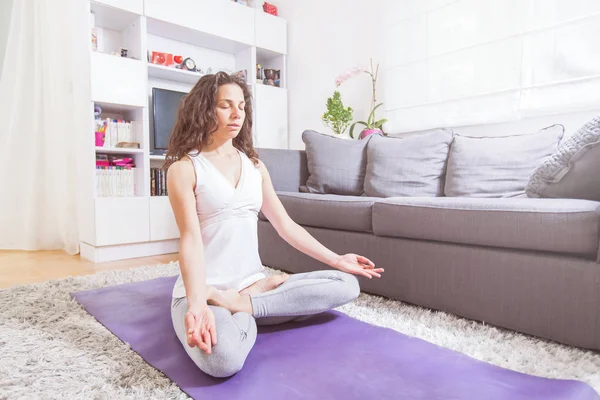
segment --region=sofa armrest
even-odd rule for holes
[[[304,150],[273,149],[265,148],[256,148],[259,158],[265,165],[271,177],[273,185],[276,191],[299,192],[299,187],[306,184],[308,177],[308,171],[306,154]]]

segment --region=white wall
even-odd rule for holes
[[[381,4],[382,0],[355,0],[351,1],[337,0],[281,0],[276,3],[279,15],[288,21],[288,31],[287,84],[288,82],[290,148],[299,149],[305,148],[300,136],[304,129],[313,129],[321,132],[332,133],[319,119],[325,111],[326,99],[333,94],[335,87],[335,78],[346,69],[358,64],[368,65],[370,56],[376,61],[380,60],[381,31],[377,22],[380,18]],[[340,90],[345,105],[354,107],[354,120],[367,118],[371,96],[371,83],[368,75],[362,74],[341,85]],[[381,90],[378,96],[381,100],[383,95]],[[378,79],[381,88],[382,78]]]
[[[8,37],[8,31],[10,20],[12,8],[13,0],[0,0],[0,77],[2,73],[4,59],[4,55],[6,50],[6,45]]]
[[[386,115],[390,120],[389,131],[404,132],[447,126],[483,124],[600,108],[600,0],[391,0],[385,2],[383,14],[386,18],[385,34],[386,60],[385,99]]]

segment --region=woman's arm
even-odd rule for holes
[[[167,185],[168,195],[180,233],[180,243],[179,260],[180,268],[186,292],[189,307],[200,304],[205,305],[207,300],[206,279],[204,260],[204,251],[199,222],[196,212],[196,206],[194,190],[196,176],[193,165],[189,159],[185,158],[172,164],[168,169]]]
[[[208,306],[207,301],[206,274],[205,270],[204,251],[199,222],[196,212],[196,205],[194,193],[195,181],[195,172],[191,161],[186,158],[171,165],[167,173],[167,183],[169,198],[180,233],[180,244],[179,261],[182,277],[186,292],[188,307],[184,320],[188,346],[196,347],[210,355],[213,346],[217,344],[216,324],[214,315]]]
[[[270,176],[264,164],[260,161],[260,169],[263,180],[262,188],[263,198],[263,204],[261,210],[281,237],[292,246],[303,253],[334,268],[369,278],[376,277],[380,277],[380,273],[384,270],[380,268],[374,269],[374,263],[365,257],[350,253],[343,255],[339,255],[326,247],[319,242],[302,227],[292,220],[287,213],[277,195],[273,187]]]

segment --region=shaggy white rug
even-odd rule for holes
[[[69,296],[72,292],[178,274],[177,263],[120,271],[108,271],[89,276],[75,277],[0,290],[0,399],[43,398],[77,399],[88,398],[115,399],[184,399],[189,397],[160,372],[152,367],[87,313]],[[429,341],[496,365],[522,372],[545,377],[582,380],[600,392],[600,354],[573,348],[506,331],[439,312],[435,312],[370,295],[362,294],[356,301],[337,309],[351,316],[370,323],[391,328],[403,333]]]

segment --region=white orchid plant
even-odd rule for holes
[[[370,69],[359,67],[352,68],[344,72],[337,77],[335,82],[337,88],[346,81],[355,76],[362,73],[366,73],[370,76],[372,83],[372,95],[369,115],[366,121],[357,121],[352,124],[349,131],[350,137],[354,138],[353,132],[356,125],[359,124],[364,125],[363,132],[368,131],[374,132],[375,131],[379,131],[385,135],[383,131],[383,124],[387,122],[385,118],[377,120],[376,117],[376,110],[384,103],[377,103],[376,94],[376,86],[379,68],[379,64],[378,63],[374,69],[372,58],[370,61]],[[359,138],[363,138],[362,132]]]

